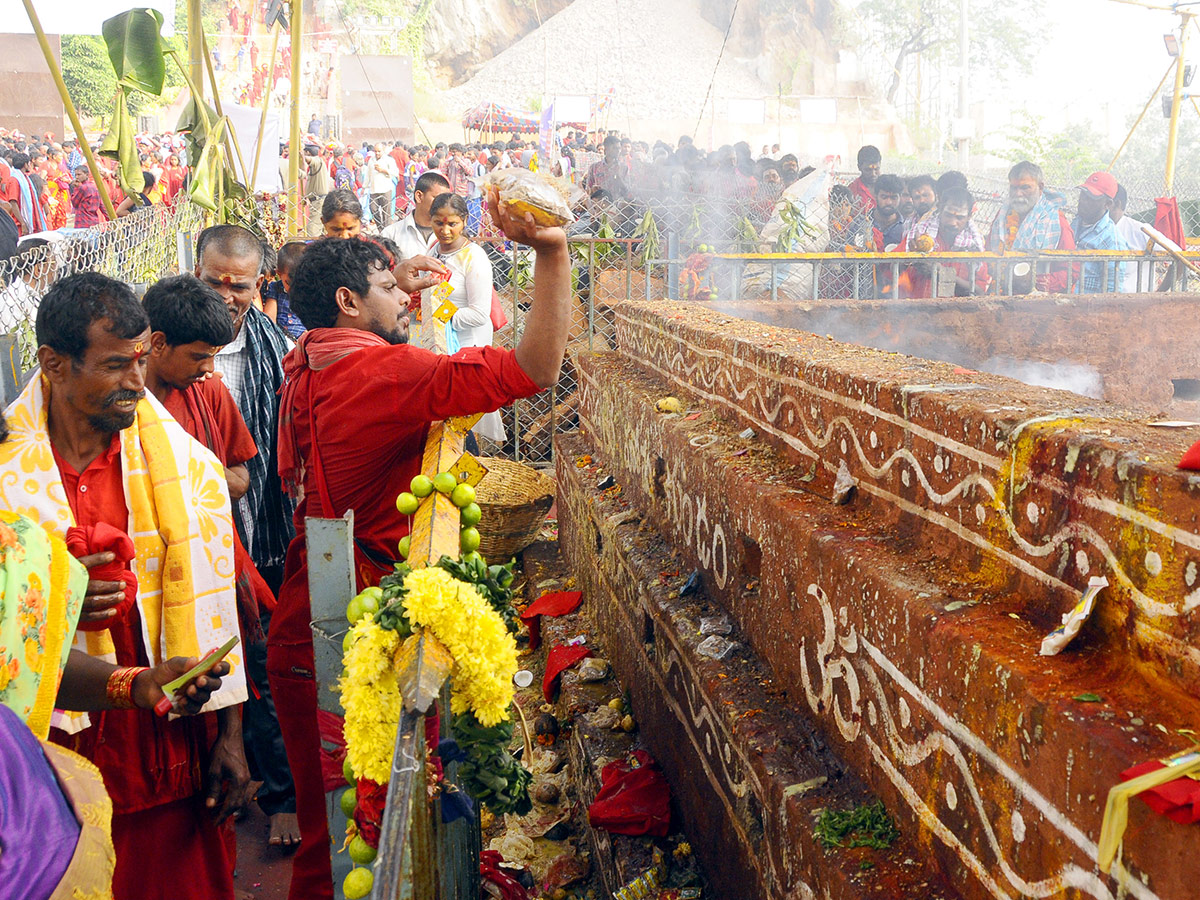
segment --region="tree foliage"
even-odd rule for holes
[[[1073,124],[1056,131],[1040,116],[1029,115],[1022,118],[1019,124],[1006,131],[1003,136],[1007,144],[1002,155],[1013,163],[1029,159],[1042,168],[1048,183],[1059,187],[1070,188],[1082,182],[1090,173],[1106,167],[1108,160],[1101,157],[1107,142],[1095,128],[1088,124]]]
[[[68,92],[78,111],[84,117],[107,117],[111,114],[117,87],[117,80],[103,39],[97,35],[63,35],[61,39],[61,69]],[[136,115],[154,107],[161,101],[138,92],[130,92],[127,105],[131,115]],[[170,103],[183,85],[183,79],[173,67],[167,67],[164,99]],[[180,20],[179,33],[165,42],[182,50],[186,46],[184,20]]]
[[[893,102],[909,69],[919,59],[932,65],[945,61],[958,65],[960,0],[864,0],[856,7],[865,49],[878,55],[887,68],[885,93],[889,102]],[[970,63],[973,71],[991,79],[1003,77],[1008,69],[1027,60],[1037,47],[1042,5],[1040,0],[1010,0],[1002,4],[989,0],[968,0]]]
[[[88,116],[100,116],[110,114],[116,93],[116,78],[103,41],[98,35],[64,35],[61,39],[62,58],[61,69],[68,92],[81,115]]]

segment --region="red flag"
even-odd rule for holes
[[[1176,197],[1156,198],[1156,210],[1154,227],[1166,237],[1175,243],[1182,250],[1186,250],[1186,237]]]

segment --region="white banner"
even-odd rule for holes
[[[282,184],[280,170],[280,140],[281,126],[280,115],[272,110],[267,115],[262,149],[254,182],[254,190],[273,193],[281,190]],[[223,110],[229,118],[247,169],[253,168],[261,113],[261,109],[238,105],[227,99],[223,102]],[[242,174],[236,155],[232,162],[235,169]]]

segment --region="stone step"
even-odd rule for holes
[[[1200,830],[1173,824],[1134,800],[1124,846],[1131,873],[1117,865],[1113,878],[1099,873],[1094,860],[1105,796],[1124,768],[1187,747],[1189,730],[1200,718],[1200,703],[1087,633],[1059,657],[1037,655],[1048,624],[1029,614],[1030,599],[1004,582],[983,582],[928,546],[932,537],[901,528],[872,501],[836,506],[820,466],[799,465],[761,440],[738,437],[742,422],[715,414],[712,398],[693,395],[612,353],[579,358],[581,425],[616,479],[622,497],[664,533],[686,569],[701,569],[707,594],[730,614],[787,699],[784,709],[813,728],[886,805],[965,897],[1057,896],[1111,898],[1123,890],[1139,900],[1190,898],[1200,852]],[[609,567],[609,542],[590,520],[604,519],[573,494],[584,489],[570,455],[578,448],[564,440],[559,457],[560,519],[565,550],[577,570]],[[690,417],[661,415],[653,404],[669,390],[700,414]],[[650,628],[642,629],[616,634],[626,641]],[[1078,701],[1091,693],[1102,702]],[[615,615],[606,632],[620,627]]]
[[[930,863],[926,849],[900,836],[887,849],[824,847],[814,830],[822,809],[847,810],[876,801],[869,788],[788,705],[760,660],[735,632],[728,637],[737,648],[720,660],[707,655],[702,619],[723,614],[702,587],[679,596],[687,578],[672,547],[623,495],[596,487],[604,471],[601,457],[585,436],[560,436],[556,444],[559,484],[560,543],[588,600],[588,615],[599,632],[606,654],[629,693],[640,728],[639,739],[653,754],[671,782],[674,803],[717,897],[858,900],[869,898],[956,898],[960,895]]]
[[[664,380],[667,392],[688,389],[700,405],[754,431],[756,441],[813,476],[805,486],[829,495],[843,465],[858,484],[858,500],[880,521],[880,530],[907,541],[914,554],[935,557],[968,587],[1020,599],[1021,613],[1047,632],[1077,603],[1089,577],[1103,574],[1110,582],[1087,633],[1110,652],[1158,676],[1165,691],[1200,697],[1200,477],[1175,466],[1196,435],[1190,430],[1146,427],[1147,414],[950,365],[836,342],[817,335],[732,318],[694,305],[664,302],[623,304],[614,314],[621,357]],[[1086,318],[1079,319],[1079,341],[1088,340]]]
[[[602,767],[609,761],[629,754],[638,744],[638,734],[601,729],[588,721],[591,713],[622,693],[619,681],[611,675],[601,682],[583,682],[577,679],[577,667],[562,673],[554,712],[560,723],[571,722],[570,729],[554,745],[561,753],[564,743],[572,775],[573,799],[581,810],[579,818],[586,824],[586,811],[599,792]],[[653,866],[653,845],[643,838],[616,834],[585,826],[586,839],[590,847],[592,867],[607,898]],[[526,580],[524,591],[526,602],[531,603],[548,590],[574,590],[576,584],[559,552],[557,543],[539,541],[522,552],[522,567]],[[585,636],[597,656],[603,653],[589,610],[591,600],[587,600],[575,613],[559,617],[542,617],[540,625],[544,652],[581,635]]]

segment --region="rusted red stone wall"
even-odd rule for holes
[[[1111,296],[1041,296],[1033,298],[972,298],[901,301],[821,301],[813,303],[748,301],[705,305],[714,310],[778,326],[832,336],[836,340],[977,368],[996,358],[1058,365],[1067,363],[1094,368],[1103,379],[1103,399],[1110,402],[1190,415],[1200,412],[1200,399],[1194,394],[1175,396],[1173,381],[1200,379],[1200,341],[1194,340],[1195,299],[1192,295],[1148,294]]]
[[[1112,898],[1122,889],[1141,899],[1192,897],[1200,832],[1171,824],[1135,804],[1126,844],[1127,886],[1096,871],[1094,860],[1104,796],[1125,767],[1187,745],[1186,730],[1200,719],[1200,655],[1196,651],[1199,553],[1195,479],[1173,468],[1189,437],[1151,429],[1112,407],[932,363],[736,320],[691,305],[622,305],[617,314],[618,354],[579,358],[581,427],[633,503],[703,575],[706,592],[735,618],[749,650],[767,666],[797,715],[813,725],[971,897],[1034,896]],[[1070,650],[1057,657],[1038,657],[1040,641],[1096,573],[1110,579],[1096,615]],[[563,508],[563,541],[577,568],[597,565],[584,539],[581,507],[568,499]],[[830,502],[835,474],[843,464],[857,482],[857,497],[845,507]],[[662,416],[653,402],[669,392],[681,397],[691,416]],[[1073,699],[1096,693],[1098,705]]]

